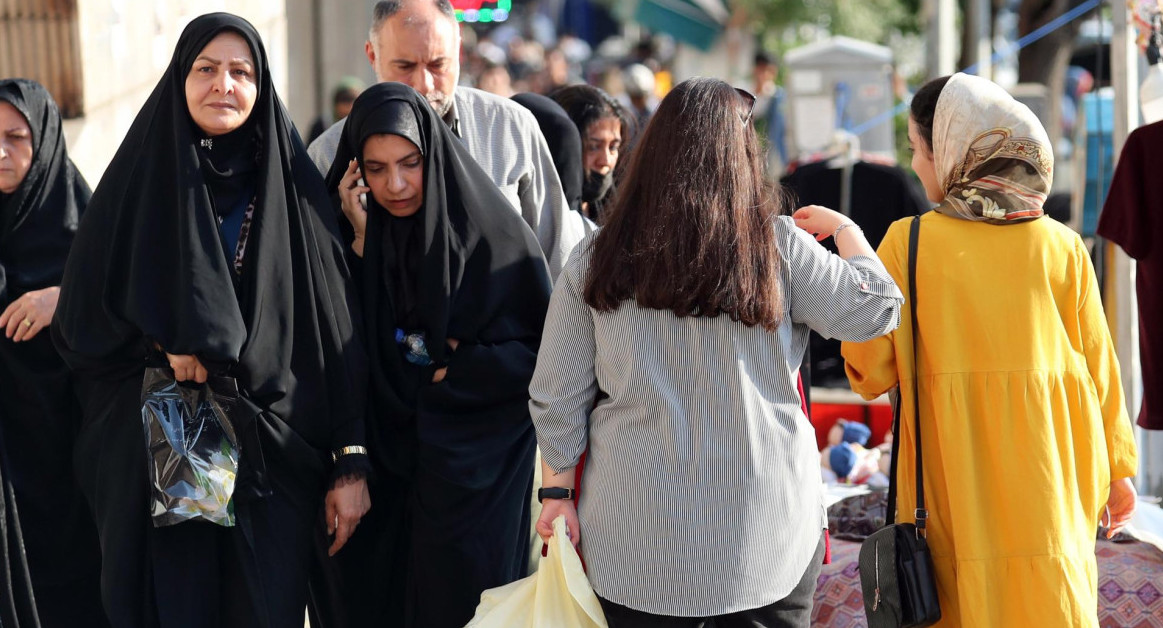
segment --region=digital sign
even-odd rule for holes
[[[458,22],[481,23],[502,22],[508,20],[512,7],[512,0],[452,0],[455,15]]]

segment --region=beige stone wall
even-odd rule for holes
[[[91,185],[95,186],[138,112],[168,64],[181,31],[189,21],[201,14],[216,11],[229,11],[250,20],[260,32],[269,56],[276,90],[285,98],[288,82],[288,37],[285,1],[277,0],[85,0],[78,3],[85,112],[84,117],[66,121],[65,126],[71,156]]]
[[[139,110],[155,86],[172,55],[175,43],[185,25],[199,14],[226,10],[248,19],[259,29],[268,53],[276,89],[303,134],[318,113],[329,107],[330,91],[342,76],[355,75],[369,84],[375,79],[363,51],[374,0],[83,0],[78,3],[85,117],[66,121],[65,128],[72,157],[92,186],[96,184]]]
[[[331,93],[338,80],[345,76],[356,76],[369,85],[374,81],[374,75],[366,58],[364,48],[375,0],[287,0],[288,34],[291,44],[289,48],[289,92],[287,100],[292,116],[302,132],[306,133],[311,120],[321,111],[330,110]]]

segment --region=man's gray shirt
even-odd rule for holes
[[[534,116],[526,109],[507,99],[473,88],[458,86],[454,93],[451,128],[481,167],[532,229],[542,247],[552,278],[556,278],[573,248],[592,228],[579,214],[568,209],[550,152]],[[325,177],[336,154],[345,120],[339,120],[308,146],[308,154]]]

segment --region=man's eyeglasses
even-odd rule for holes
[[[742,100],[747,110],[746,116],[740,116],[745,125],[749,123],[753,115],[753,112],[756,99],[755,95],[744,89],[740,88],[734,88]]]

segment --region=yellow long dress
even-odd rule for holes
[[[921,220],[917,273],[921,423],[926,504],[929,510],[928,538],[934,558],[943,617],[938,626],[983,628],[1097,626],[1096,529],[1112,480],[1135,475],[1137,466],[1134,436],[1125,407],[1118,366],[1092,266],[1080,237],[1049,217],[1013,225],[997,226],[929,212]],[[892,334],[864,343],[844,343],[843,352],[852,389],[870,398],[900,383],[903,403],[899,469],[899,521],[912,522],[915,509],[912,338],[908,309],[902,308],[902,325]],[[907,297],[909,218],[893,223],[877,252]]]

